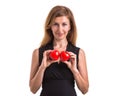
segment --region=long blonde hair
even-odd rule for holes
[[[54,37],[52,33],[51,27],[56,17],[64,16],[68,16],[66,17],[70,20],[70,24],[71,28],[67,36],[67,40],[73,44],[74,45],[76,45],[77,33],[76,25],[73,14],[69,8],[64,6],[56,6],[52,8],[47,17],[46,20],[44,28],[44,33],[45,31],[43,39],[40,46],[43,46],[52,41],[53,41]]]

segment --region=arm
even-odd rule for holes
[[[77,69],[73,70],[72,71],[74,75],[74,77],[76,81],[76,83],[78,87],[84,95],[88,90],[89,86],[88,75],[87,70],[86,59],[84,51],[81,49],[80,48],[79,55],[78,67],[78,71]]]
[[[88,91],[89,85],[88,76],[87,71],[86,60],[84,51],[83,51],[81,48],[79,52],[78,69],[77,67],[76,56],[77,55],[71,52],[69,52],[69,53],[71,57],[70,58],[70,62],[68,61],[64,61],[64,63],[66,63],[68,67],[72,72],[76,81],[77,87],[78,85],[79,91],[80,89],[83,94],[84,94]]]
[[[29,84],[31,92],[36,93],[37,91],[40,87],[42,83],[44,73],[45,69],[45,67],[41,66],[39,66],[39,50],[37,49],[36,48],[33,52],[32,56],[32,60],[31,64],[32,62],[31,67],[30,77]]]
[[[47,59],[49,58],[48,54],[49,54],[51,50],[44,51],[43,56],[42,62],[41,63],[39,67],[39,49],[35,49],[33,52],[32,57],[32,62],[31,67],[30,78],[29,82],[30,90],[34,93],[36,93],[42,84],[44,73],[47,67],[51,65],[52,64],[54,63],[52,62],[57,62],[57,60],[53,60],[55,61]]]

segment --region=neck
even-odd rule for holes
[[[58,48],[62,48],[66,47],[68,43],[67,39],[63,40],[54,40],[53,43],[54,47]]]

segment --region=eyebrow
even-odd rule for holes
[[[60,24],[58,22],[54,22],[53,24]],[[65,23],[66,24],[70,22],[62,22],[62,24]]]

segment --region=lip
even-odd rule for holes
[[[64,35],[60,33],[56,34],[61,37],[62,36]]]

